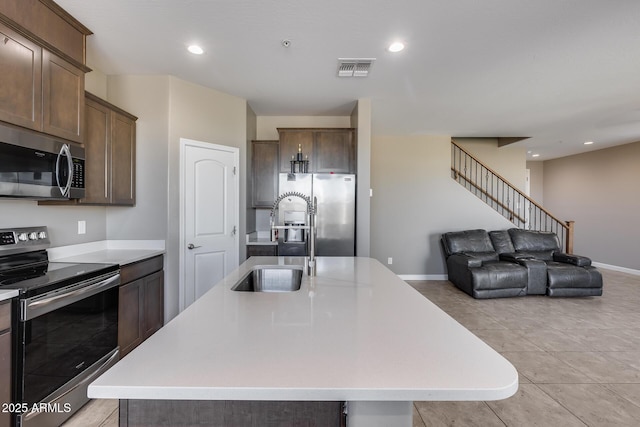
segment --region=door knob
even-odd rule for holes
[[[189,243],[187,247],[189,250],[193,250],[193,249],[201,247],[202,246],[196,246],[192,243]]]

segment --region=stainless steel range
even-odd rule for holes
[[[11,229],[0,229],[0,289],[18,289],[20,294],[13,302],[12,353],[13,387],[12,404],[15,426],[59,426],[88,401],[86,390],[89,383],[116,362],[120,356],[117,344],[119,266],[110,264],[68,263],[49,262],[46,250],[50,245],[47,227],[28,227]]]

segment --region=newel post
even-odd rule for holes
[[[574,239],[574,225],[575,221],[566,221],[567,228],[566,231],[566,247],[565,249],[566,253],[571,254],[573,253]]]

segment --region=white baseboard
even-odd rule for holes
[[[596,262],[592,262],[592,265],[596,267],[615,271],[622,272],[634,275],[639,275],[640,277],[640,270],[632,269],[629,268],[612,265]]]
[[[424,280],[427,281],[431,280],[433,281],[437,280],[440,281],[444,280],[448,280],[448,276],[446,274],[434,275],[417,275],[403,274],[397,276],[403,280],[414,281]]]

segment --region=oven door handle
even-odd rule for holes
[[[70,406],[70,412],[75,413],[88,400],[87,395],[87,390],[90,383],[105,372],[119,360],[119,346],[115,349],[86,369],[55,392],[42,400],[39,404],[48,404],[47,408],[65,408]],[[28,411],[18,415],[19,425],[26,426],[57,425],[66,420],[68,416],[63,410],[59,411],[45,411],[34,409],[40,407],[34,404]]]
[[[21,301],[20,320],[27,321],[57,309],[97,294],[120,284],[120,273],[116,274],[93,283],[87,283],[85,286],[77,287],[66,292],[50,296],[42,296],[26,299]]]

